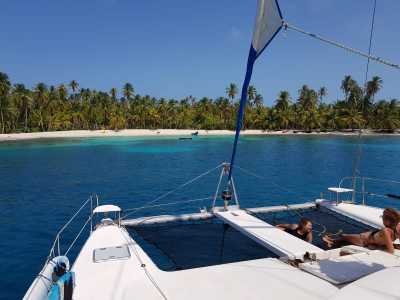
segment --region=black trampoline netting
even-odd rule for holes
[[[154,225],[141,225],[133,227],[128,227],[128,231],[146,252],[158,267],[165,271],[171,271],[202,267],[234,262],[272,257],[277,256],[236,230],[225,225],[216,218],[207,220],[184,222],[171,222]],[[313,244],[321,248],[326,248],[321,238],[326,233],[358,233],[371,230],[368,226],[322,208],[270,213],[258,213],[253,215],[271,224],[290,223],[297,223],[301,217],[305,217],[313,221]]]

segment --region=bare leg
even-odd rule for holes
[[[364,244],[365,238],[364,234],[344,234],[341,236],[341,240],[357,246],[363,247],[365,243]]]
[[[336,238],[331,237],[333,236],[325,235],[322,239],[327,245],[330,248],[336,244],[338,244],[342,242],[346,242],[354,245],[364,247],[365,243],[365,241],[368,237],[370,233],[371,232],[365,232],[367,233],[355,234],[342,234]]]

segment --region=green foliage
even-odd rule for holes
[[[61,84],[56,87],[39,83],[32,89],[28,89],[22,84],[12,84],[6,74],[0,72],[0,133],[91,129],[105,129],[118,130],[126,128],[151,129],[167,128],[178,129],[234,129],[239,104],[235,100],[238,95],[238,87],[232,82],[225,90],[227,96],[214,99],[204,97],[198,100],[191,96],[179,100],[162,98],[157,99],[147,95],[143,96],[136,94],[133,85],[129,83],[124,84],[120,91],[113,86],[108,93],[79,87],[78,81],[73,80],[67,84]],[[306,85],[302,86],[294,103],[288,91],[281,91],[272,107],[266,107],[263,102],[263,97],[259,94],[254,86],[250,86],[247,92],[249,104],[245,109],[244,129],[283,130],[293,129],[309,131],[318,130],[342,130],[368,128],[392,132],[400,127],[400,106],[397,100],[374,102],[383,84],[382,79],[376,76],[363,88],[348,74],[341,83],[344,98],[333,103],[325,101],[328,93],[325,87],[315,90]]]

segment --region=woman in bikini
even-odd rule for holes
[[[398,212],[394,209],[390,208],[386,208],[383,213],[382,217],[384,228],[379,230],[370,231],[358,234],[342,234],[335,238],[326,234],[323,238],[323,240],[327,245],[330,249],[333,246],[344,243],[348,243],[359,246],[364,247],[371,249],[379,249],[384,250],[390,253],[394,253],[394,247],[393,243],[397,237],[397,232],[396,228],[400,221],[400,216]]]

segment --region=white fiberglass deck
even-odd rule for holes
[[[190,299],[194,300],[201,299],[263,299],[267,296],[272,299],[290,300],[295,298],[298,300],[327,299],[333,296],[338,290],[334,285],[275,259],[262,259],[173,272],[166,272],[159,270],[142,249],[129,235],[125,229],[114,225],[100,227],[89,237],[72,268],[76,275],[76,284],[73,300],[90,299],[147,299]],[[112,259],[108,261],[94,262],[93,253],[94,249],[121,246],[127,245],[131,256],[120,259]]]
[[[351,299],[374,300],[389,300],[400,299],[400,286],[398,283],[398,278],[400,278],[400,267],[393,267],[382,270],[365,277],[350,284],[345,287],[338,292],[331,300],[344,300]]]
[[[311,253],[317,253],[323,251],[323,250],[309,243],[291,235],[255,217],[240,209],[237,209],[214,213],[216,216],[237,230],[241,232],[276,254],[282,257],[297,258],[302,259],[306,252]]]
[[[378,229],[383,228],[383,224],[382,219],[383,209],[381,208],[364,205],[360,205],[348,203],[342,203],[336,204],[335,202],[325,201],[321,201],[317,200],[321,205],[335,212],[370,226]]]
[[[377,250],[370,250],[360,247],[352,246],[348,248],[356,249],[357,253],[341,256],[340,254],[336,257],[332,257],[324,259],[320,259],[316,262],[314,261],[300,264],[300,268],[314,275],[330,282],[336,285],[352,282],[368,275],[390,267],[400,267],[400,261],[399,257],[389,254],[389,253]],[[330,252],[336,253],[338,249],[327,251],[326,255]]]

